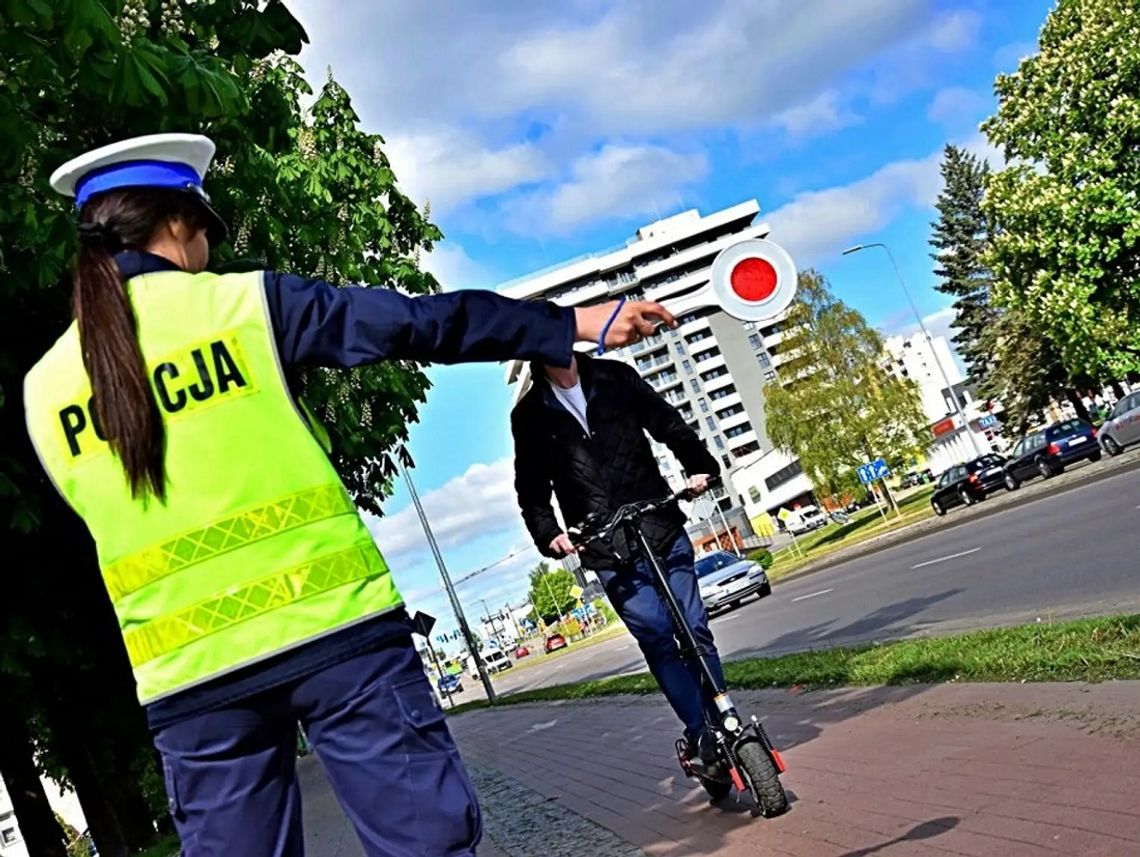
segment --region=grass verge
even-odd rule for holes
[[[1047,682],[1140,679],[1140,614],[1054,623],[1040,623],[939,638],[903,641],[726,662],[725,673],[731,689],[803,686],[807,688],[953,682]],[[500,697],[501,704],[590,698],[623,694],[644,694],[658,691],[655,682],[646,672],[532,690]],[[483,701],[458,706],[453,713],[487,706]]]
[[[856,512],[847,523],[842,525],[830,524],[826,527],[798,539],[798,546],[803,556],[797,556],[790,546],[780,549],[768,574],[774,580],[792,573],[803,566],[840,550],[933,516],[929,500],[934,488],[928,486],[909,495],[899,502],[901,517],[890,512],[885,519],[875,506]]]
[[[179,839],[176,835],[172,835],[165,838],[160,842],[136,853],[135,857],[178,857],[181,847]]]

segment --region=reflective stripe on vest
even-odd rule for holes
[[[223,275],[164,272],[135,277],[126,284],[135,312],[140,345],[166,431],[167,501],[132,499],[120,460],[110,452],[98,424],[74,324],[30,372],[24,384],[28,431],[51,479],[91,530],[143,703],[166,697],[401,606],[401,600],[382,557],[315,434],[323,427],[294,403],[279,365],[260,273]]]

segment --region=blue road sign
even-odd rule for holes
[[[890,475],[891,471],[883,458],[879,458],[871,462],[861,465],[856,469],[861,483],[865,485],[869,485],[876,480],[883,479]]]

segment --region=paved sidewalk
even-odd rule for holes
[[[671,755],[677,728],[665,704],[653,697],[506,707],[468,713],[454,719],[451,726],[485,793],[490,780],[498,791],[484,797],[490,841],[480,855],[644,854],[651,855],[790,855],[794,857],[865,857],[869,855],[1012,857],[1060,854],[1100,857],[1140,856],[1140,681],[1096,685],[950,685],[842,690],[798,694],[786,691],[738,692],[737,701],[747,710],[761,714],[790,767],[784,783],[794,796],[792,812],[775,820],[752,819],[746,807],[732,800],[711,807],[701,791],[681,776]],[[520,845],[519,830],[533,833]]]

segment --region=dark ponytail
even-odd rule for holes
[[[138,340],[136,318],[125,283],[113,256],[121,249],[143,249],[162,226],[171,219],[182,219],[195,225],[201,221],[193,199],[177,191],[140,189],[111,192],[94,198],[80,210],[78,251],[73,276],[73,309],[78,327],[81,349],[93,396],[94,416],[113,453],[120,459],[133,497],[166,499],[165,429]]]

